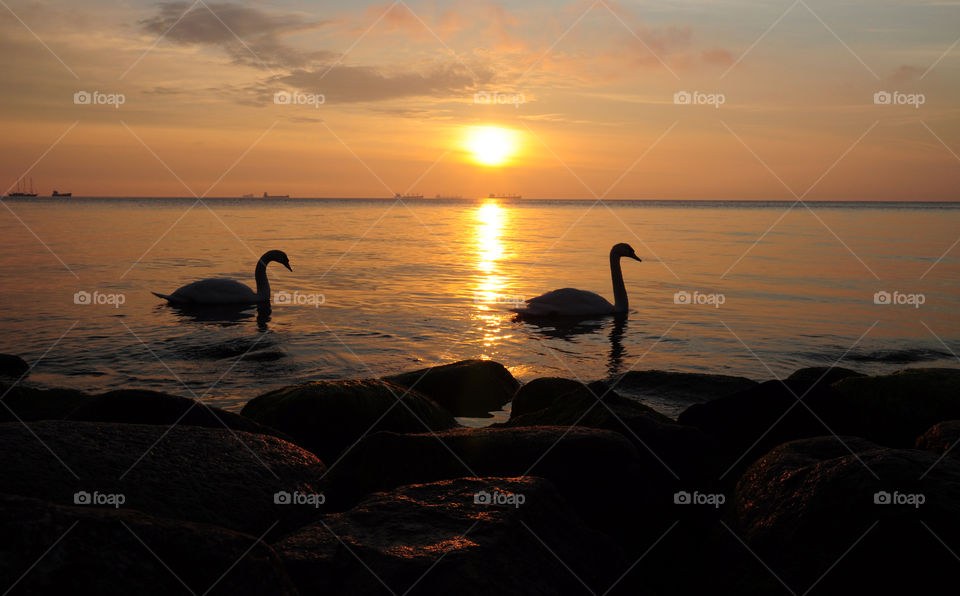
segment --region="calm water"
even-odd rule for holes
[[[768,379],[808,365],[842,364],[871,373],[913,366],[957,366],[960,349],[960,245],[960,205],[881,205],[811,204],[813,214],[800,204],[785,215],[790,203],[745,204],[619,202],[591,207],[592,202],[513,201],[259,200],[121,199],[7,200],[0,221],[0,350],[39,362],[30,378],[35,383],[97,391],[133,386],[199,396],[232,410],[267,389],[311,379],[374,376],[466,358],[490,358],[506,364],[522,381],[550,374],[592,380],[636,369],[716,372]],[[566,285],[591,290],[613,299],[606,253],[615,242],[630,242],[645,262],[623,261],[632,314],[623,325],[608,319],[559,328],[515,322],[507,309],[512,301]],[[255,259],[269,248],[288,252],[294,272],[273,263],[269,270],[272,289],[324,304],[275,305],[267,318],[248,311],[211,317],[179,313],[152,295],[204,277],[229,276],[253,285]],[[122,294],[123,305],[74,304],[78,291]],[[923,305],[876,305],[873,294],[884,290]],[[712,304],[676,304],[674,293],[685,291]]]

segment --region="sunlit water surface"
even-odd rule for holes
[[[499,360],[523,381],[547,374],[589,380],[616,377],[629,370],[657,369],[722,373],[768,380],[805,366],[837,364],[873,373],[915,366],[957,366],[960,347],[960,246],[960,205],[885,205],[811,204],[811,208],[785,203],[753,204],[541,201],[243,200],[40,198],[8,201],[0,220],[0,352],[19,354],[35,365],[30,382],[96,391],[136,386],[200,397],[230,409],[271,388],[314,379],[377,376],[471,357]],[[616,242],[629,242],[644,261],[622,263],[632,310],[626,322],[604,319],[564,325],[536,325],[512,320],[511,303],[559,287],[579,287],[612,298],[607,252]],[[274,263],[268,272],[273,292],[287,292],[299,305],[274,304],[271,313],[181,313],[152,295],[204,277],[228,276],[252,285],[255,260],[268,249],[283,249],[290,257],[293,273]],[[74,303],[80,292],[122,295],[123,305]],[[885,291],[922,304],[874,304],[877,291]],[[677,292],[688,292],[694,305],[674,299]]]

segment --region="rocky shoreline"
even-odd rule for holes
[[[872,378],[840,367],[804,369],[779,382],[649,370],[630,373],[615,384],[544,378],[520,385],[500,363],[469,361],[384,378],[304,383],[259,395],[236,414],[182,397],[133,389],[94,395],[68,389],[38,389],[18,381],[29,369],[17,357],[0,355],[0,502],[0,587],[12,594],[80,593],[195,594],[626,594],[917,593],[956,583],[960,565],[960,448],[960,369],[912,369]],[[454,417],[482,415],[510,403],[510,420],[484,428],[462,428]],[[670,397],[690,404],[674,421],[637,401],[636,396]]]

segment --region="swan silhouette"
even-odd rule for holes
[[[176,305],[234,305],[268,303],[270,299],[270,288],[266,273],[267,263],[279,262],[292,272],[287,255],[279,250],[270,250],[260,257],[255,270],[256,292],[245,284],[229,278],[215,278],[205,279],[185,285],[168,295],[152,292],[156,296]]]
[[[527,300],[525,307],[512,309],[520,318],[527,317],[533,318],[542,317],[574,317],[603,316],[626,313],[629,307],[628,300],[620,264],[620,257],[627,257],[641,262],[629,244],[620,243],[612,247],[609,257],[615,304],[611,303],[601,296],[593,292],[571,288],[557,289]]]

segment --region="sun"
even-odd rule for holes
[[[514,131],[494,126],[475,126],[468,129],[466,137],[466,148],[472,155],[473,161],[486,166],[499,166],[507,162],[517,151],[517,136]]]

